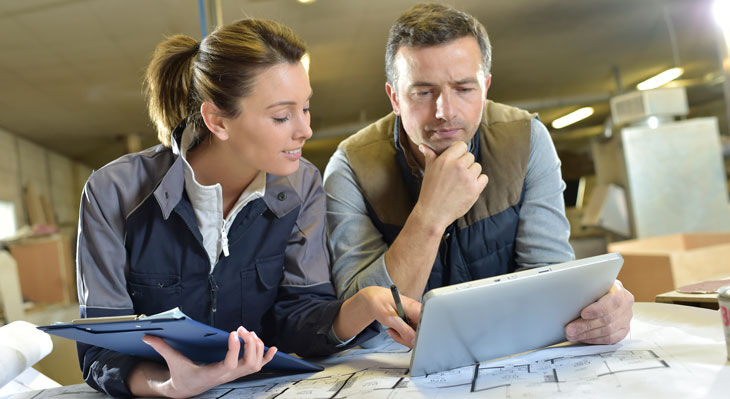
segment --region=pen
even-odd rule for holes
[[[394,283],[393,285],[389,286],[395,303],[398,316],[407,324],[409,324],[409,322],[405,314],[400,297],[399,291]]]

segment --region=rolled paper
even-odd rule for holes
[[[52,341],[50,335],[36,328],[34,324],[24,321],[15,321],[0,328],[0,387],[13,380],[25,370],[33,365],[50,353],[53,347]]]

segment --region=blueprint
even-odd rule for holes
[[[326,371],[306,376],[262,382],[250,382],[228,385],[229,390],[222,389],[200,397],[211,398],[364,398],[444,398],[455,397],[522,398],[553,396],[568,398],[599,397],[631,396],[637,381],[670,377],[675,372],[659,348],[642,345],[580,346],[548,349],[513,358],[478,364],[416,378],[407,377],[410,354],[405,347],[392,342],[389,347],[372,350],[352,350],[326,361]]]
[[[690,311],[676,305],[667,313],[662,306],[642,306],[643,314],[632,321],[630,336],[616,345],[564,345],[415,378],[409,378],[410,350],[392,341],[373,349],[350,349],[318,362],[326,368],[320,372],[234,382],[217,387],[196,397],[202,399],[234,398],[251,399],[321,398],[326,399],[371,398],[493,398],[497,399],[562,398],[705,398],[730,398],[730,364],[727,360],[724,340],[718,314],[703,309]],[[85,385],[74,385],[15,395],[12,399],[71,398],[105,398]],[[648,310],[663,310],[656,318]],[[692,323],[686,322],[691,316],[695,319]]]

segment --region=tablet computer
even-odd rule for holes
[[[579,317],[581,310],[607,293],[615,280],[623,263],[622,256],[618,252],[592,257],[434,289],[425,294],[412,355],[410,368],[412,376],[420,376],[536,349],[565,341],[564,326]]]

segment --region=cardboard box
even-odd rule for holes
[[[75,267],[71,255],[70,238],[63,234],[53,234],[47,236],[28,238],[9,243],[10,254],[16,259],[22,294],[26,301],[30,301],[38,303],[55,303],[68,304],[76,301]]]
[[[654,301],[657,294],[673,290],[681,286],[695,282],[712,279],[730,278],[730,233],[687,233],[616,242],[608,245],[608,252],[619,252],[624,258],[624,264],[618,277],[627,289],[633,293],[636,301]]]

